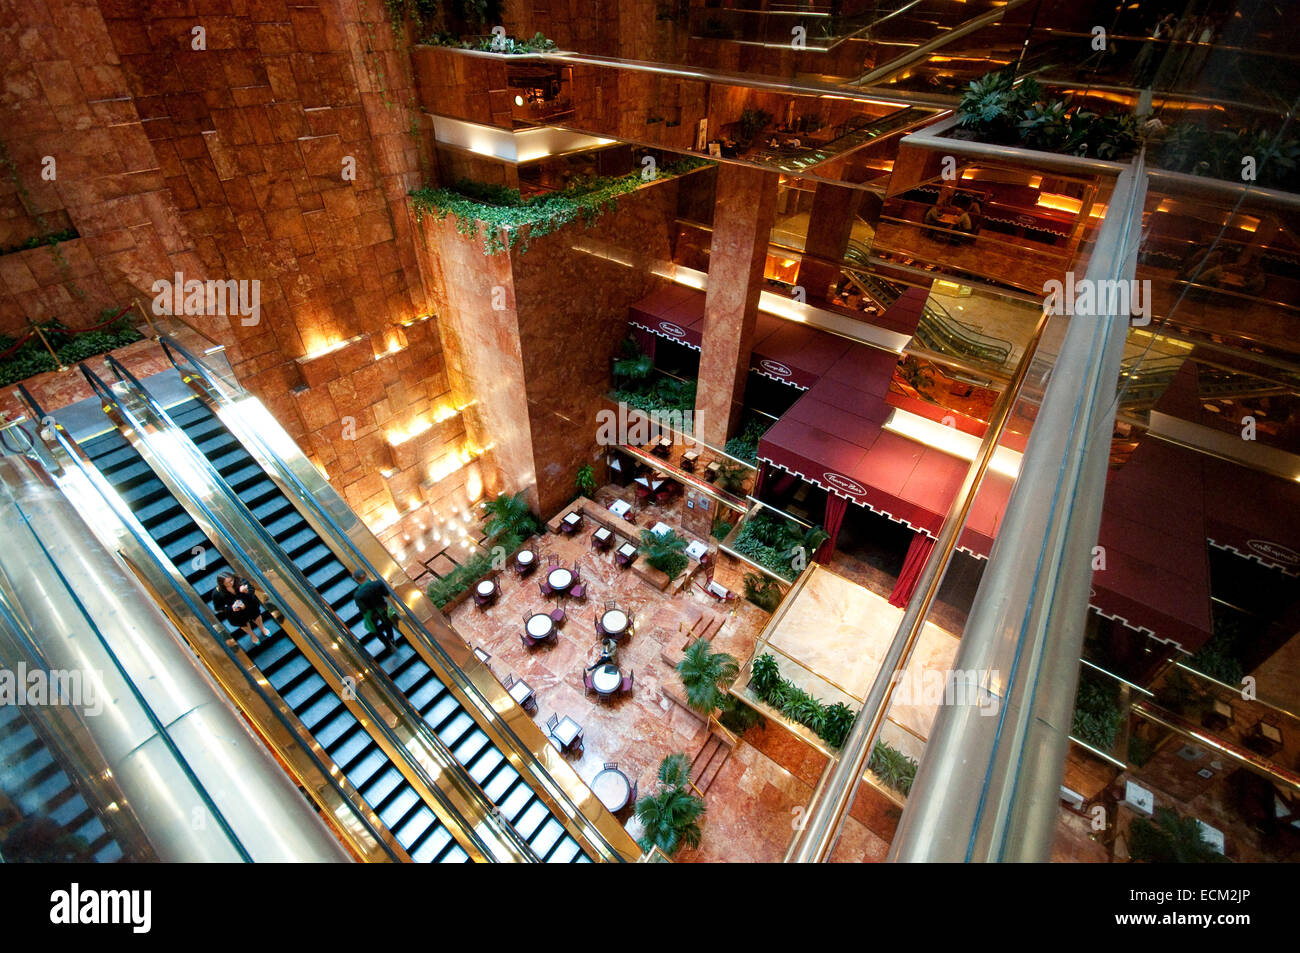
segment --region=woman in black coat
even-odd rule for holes
[[[261,638],[268,635],[261,616],[261,605],[250,583],[228,572],[223,572],[217,576],[217,583],[211,598],[217,617],[241,629],[251,637],[254,645],[260,644]],[[255,624],[260,633],[260,637],[252,631]]]

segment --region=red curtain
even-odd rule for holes
[[[828,493],[826,504],[823,528],[829,535],[828,540],[820,547],[817,558],[822,565],[829,564],[833,555],[838,534],[847,509],[848,501],[834,493]]]
[[[935,540],[925,534],[917,532],[914,536],[909,548],[900,574],[889,598],[889,604],[898,607],[906,607],[912,596],[920,575],[926,564],[934,546]]]

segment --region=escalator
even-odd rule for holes
[[[363,647],[375,657],[386,674],[538,858],[547,862],[590,862],[590,858],[444,682],[409,644],[402,642],[396,650],[388,650],[380,638],[366,632],[361,612],[351,598],[355,586],[346,567],[239,441],[201,401],[193,397],[167,409],[167,415],[201,451],[234,494],[274,540],[286,560],[294,564]],[[280,671],[283,654],[292,650],[287,639],[272,639],[248,649],[250,657],[265,671]],[[187,537],[168,548],[185,556],[196,543]]]
[[[302,651],[272,622],[267,629],[273,634],[249,655],[277,693],[297,716],[411,858],[418,862],[468,862],[471,857]],[[114,430],[81,441],[81,449],[128,505],[141,524],[189,584],[199,593],[211,593],[218,573],[228,568],[222,555],[122,433]]]
[[[123,849],[84,797],[51,749],[47,746],[22,706],[3,703],[0,707],[0,854],[5,862],[44,861],[111,863],[124,859]]]

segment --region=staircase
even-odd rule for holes
[[[701,797],[705,795],[729,758],[734,746],[734,741],[718,730],[711,729],[708,737],[692,761],[690,772],[693,787]]]

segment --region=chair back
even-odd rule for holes
[[[618,762],[605,762],[603,766],[605,770],[618,770]]]
[[[620,688],[621,692],[626,693],[632,691],[634,676],[634,671],[630,671],[623,679]]]
[[[545,579],[539,580],[539,590],[544,597],[549,597],[553,591]]]
[[[516,680],[514,674],[508,674],[503,682],[503,686],[508,690],[512,687]]]
[[[548,567],[553,567],[559,565],[559,559],[558,554],[552,553],[547,555],[547,563]]]
[[[548,730],[553,731],[558,727],[559,719],[557,714],[554,713],[547,719],[546,724]]]

